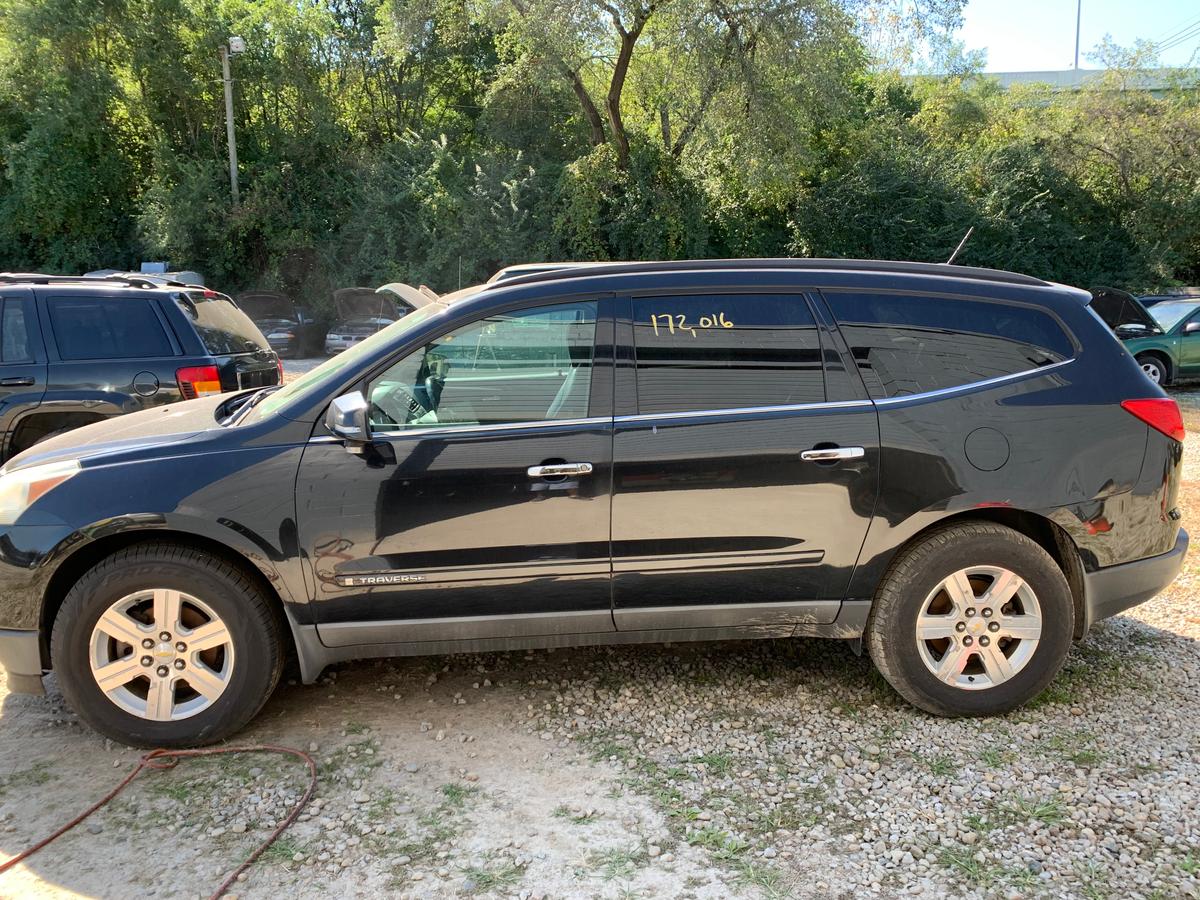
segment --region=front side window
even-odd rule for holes
[[[594,300],[525,310],[494,315],[454,330],[404,357],[373,382],[368,391],[372,431],[382,433],[432,427],[493,425],[582,418],[587,416],[593,363],[597,308]]]
[[[844,335],[872,399],[906,396],[964,385],[1028,371],[1069,359],[1073,354],[1073,344],[1056,320],[1046,312],[1025,306],[962,299],[902,295],[828,292],[825,297]]]
[[[150,358],[174,355],[165,331],[149,300],[142,298],[112,298],[79,296],[50,298],[48,305],[56,342],[62,360],[75,360]]]
[[[758,295],[708,295],[635,298],[633,304],[639,413],[650,414],[809,404],[825,401],[820,342],[814,320],[803,296],[762,294]]]

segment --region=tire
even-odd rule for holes
[[[218,742],[240,730],[259,712],[279,681],[283,660],[279,619],[259,587],[227,561],[185,546],[162,542],[134,546],[104,559],[84,575],[68,593],[54,623],[51,645],[52,663],[66,701],[77,714],[100,733],[133,746],[178,748]],[[102,665],[122,666],[121,670],[106,669],[112,690],[102,689],[98,680]],[[161,640],[160,622],[173,622],[170,640]],[[130,622],[147,630],[127,631]],[[129,641],[113,638],[123,633]]]
[[[1013,529],[991,523],[978,522],[949,525],[925,535],[892,564],[878,588],[866,632],[869,655],[883,676],[901,696],[916,707],[939,716],[988,716],[1006,713],[1030,701],[1045,689],[1062,667],[1071,645],[1074,627],[1074,604],[1064,573],[1041,546]],[[1014,584],[1020,585],[1009,603],[996,610],[987,605],[993,586],[1000,597]],[[969,582],[956,594],[964,600],[955,603],[945,583],[959,584],[963,573]],[[1034,618],[1040,618],[1037,639],[1007,636],[1031,629]],[[918,638],[918,624],[927,636],[945,631],[953,635],[926,641]],[[939,678],[932,669],[947,673]]]
[[[1159,355],[1152,353],[1139,354],[1135,359],[1146,375],[1154,383],[1161,386],[1170,383],[1170,370],[1169,365]]]

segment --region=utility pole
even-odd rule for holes
[[[1075,5],[1075,71],[1079,72],[1079,25],[1084,19],[1084,0],[1076,0]]]
[[[223,43],[220,48],[220,55],[223,75],[225,108],[231,193],[233,205],[236,207],[240,204],[236,142],[234,129],[232,83],[230,60],[231,53],[242,53],[245,49],[245,41],[239,37],[230,37],[227,43]]]

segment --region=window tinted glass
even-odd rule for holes
[[[169,341],[149,300],[141,298],[59,297],[50,299],[48,304],[55,338],[61,357],[66,360],[160,357],[173,355]]]
[[[708,295],[637,298],[633,301],[639,413],[646,414],[813,403],[825,401],[819,338],[810,311],[802,297],[783,295]]]
[[[578,418],[587,416],[592,370],[597,304],[585,302],[501,314],[467,325],[441,337],[399,361],[373,383],[369,391],[371,425],[375,431],[394,431],[422,427],[467,426]]]
[[[5,362],[20,362],[34,359],[27,323],[27,317],[30,313],[28,301],[9,299],[3,303],[3,320],[0,327],[0,357]]]
[[[917,394],[1027,371],[1068,359],[1073,353],[1071,342],[1057,322],[1047,313],[1026,307],[969,300],[896,295],[827,293],[827,299],[849,345],[872,397],[878,398]]]
[[[205,296],[202,292],[197,291],[177,296],[175,302],[189,318],[207,351],[214,355],[226,355],[253,352],[267,347],[266,340],[247,314],[224,295]]]

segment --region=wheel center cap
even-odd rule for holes
[[[967,630],[973,635],[980,635],[985,629],[985,625],[981,620],[976,619],[968,622]]]
[[[171,660],[175,655],[175,649],[171,644],[164,642],[158,644],[154,651],[154,656],[160,660]]]

